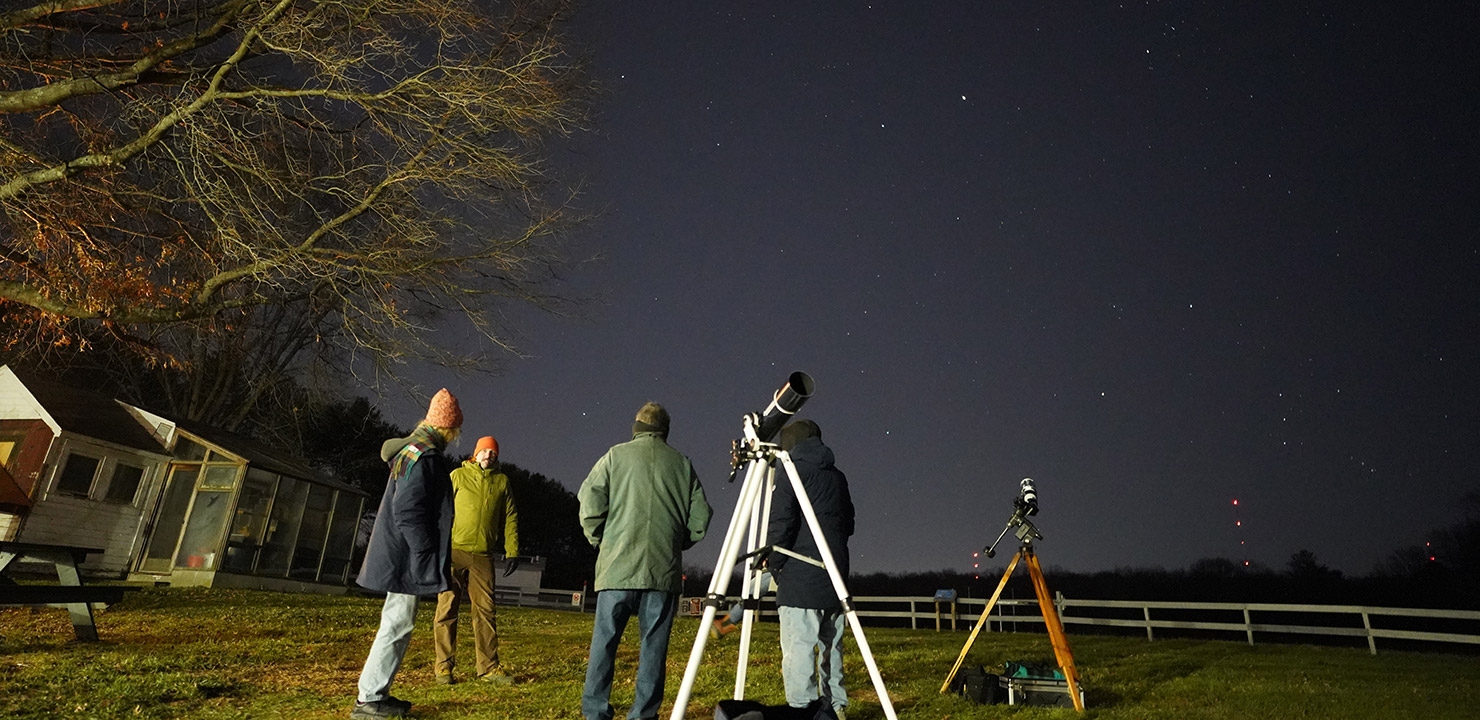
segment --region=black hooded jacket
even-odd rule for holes
[[[815,436],[800,441],[789,451],[839,572],[846,584],[849,564],[847,539],[854,533],[854,510],[845,475],[835,467],[833,452]],[[777,605],[828,610],[841,610],[841,604],[825,569],[773,552],[767,561],[777,584]],[[787,548],[805,556],[821,560],[820,552],[788,479],[779,473],[774,491],[767,544]]]

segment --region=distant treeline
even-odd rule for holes
[[[1070,598],[1105,600],[1139,600],[1209,602],[1259,602],[1358,605],[1444,609],[1480,609],[1480,493],[1471,493],[1465,500],[1465,517],[1450,527],[1433,530],[1428,546],[1399,549],[1366,576],[1349,577],[1324,565],[1308,549],[1295,552],[1282,570],[1259,565],[1247,566],[1226,558],[1205,558],[1185,569],[1125,568],[1090,573],[1074,572],[1050,566],[1044,570],[1049,589]],[[853,574],[848,583],[852,596],[930,596],[940,589],[954,589],[961,598],[988,598],[1002,578],[1009,557],[999,565],[980,568],[980,573],[943,570],[921,572]],[[1009,581],[1003,597],[1022,599],[1035,597],[1026,569],[1020,566]],[[711,571],[690,567],[685,586],[685,594],[702,595],[708,587]]]
[[[1338,573],[1322,576],[1304,576],[1265,569],[1224,576],[1188,570],[1126,568],[1090,573],[1071,572],[1055,568],[1044,569],[1049,589],[1071,598],[1105,600],[1144,600],[1204,602],[1260,602],[1359,605],[1445,609],[1480,609],[1480,598],[1473,575],[1466,579],[1437,564],[1412,578],[1377,574],[1359,578],[1345,578]],[[987,569],[978,578],[972,574],[942,570],[929,572],[856,574],[848,580],[852,596],[930,596],[940,589],[955,589],[961,598],[988,598],[1000,580],[1006,565]],[[1019,566],[1004,591],[1003,598],[1029,599],[1035,596],[1025,568]],[[691,568],[686,583],[686,594],[702,595],[709,583],[710,572]],[[732,586],[730,595],[739,594]]]
[[[1212,602],[1261,602],[1360,605],[1446,609],[1480,609],[1480,599],[1472,574],[1468,582],[1437,565],[1431,571],[1412,577],[1377,575],[1351,579],[1337,574],[1322,576],[1303,576],[1266,570],[1223,576],[1184,570],[1126,568],[1084,574],[1046,567],[1045,574],[1049,589],[1071,598],[1106,600],[1138,600]],[[944,571],[900,574],[874,573],[854,576],[850,581],[850,590],[855,596],[878,595],[931,595],[938,589],[956,589],[961,597],[989,597],[999,581],[1005,565],[980,576]],[[1023,599],[1035,597],[1025,569],[1017,569],[1003,596]]]

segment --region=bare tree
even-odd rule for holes
[[[33,5],[0,13],[0,313],[0,341],[34,352],[84,346],[102,336],[181,365],[227,360],[248,337],[268,368],[299,371],[305,354],[344,359],[349,352],[386,366],[412,357],[462,365],[479,361],[485,348],[509,347],[498,313],[511,303],[554,309],[562,302],[551,284],[567,256],[562,238],[580,218],[570,211],[571,190],[550,171],[545,143],[584,127],[583,78],[560,33],[569,7],[559,0],[504,3],[475,0],[32,0]],[[478,343],[448,340],[471,332],[482,333]]]

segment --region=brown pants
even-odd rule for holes
[[[451,590],[439,594],[434,624],[434,641],[436,652],[435,673],[440,674],[450,673],[454,665],[460,598],[461,593],[466,589],[472,610],[477,672],[480,676],[498,669],[499,665],[494,593],[495,585],[493,559],[489,557],[453,549],[451,553],[453,586]]]

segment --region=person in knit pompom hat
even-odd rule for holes
[[[382,446],[382,459],[389,464],[389,475],[357,582],[365,588],[386,593],[379,629],[360,675],[357,698],[351,718],[371,719],[404,716],[412,705],[390,695],[391,684],[405,654],[413,627],[418,596],[438,594],[450,588],[450,538],[454,509],[450,474],[453,465],[444,450],[459,437],[463,415],[455,397],[444,387],[432,399],[425,417],[408,437],[389,440]]]
[[[579,489],[580,521],[587,539],[598,551],[594,588],[597,601],[581,710],[585,720],[614,720],[610,699],[617,648],[628,620],[636,616],[640,630],[641,644],[630,719],[657,718],[664,691],[667,649],[681,585],[681,552],[704,538],[713,512],[688,458],[667,444],[671,418],[660,404],[649,402],[637,412],[630,441],[612,447],[595,465]]]

